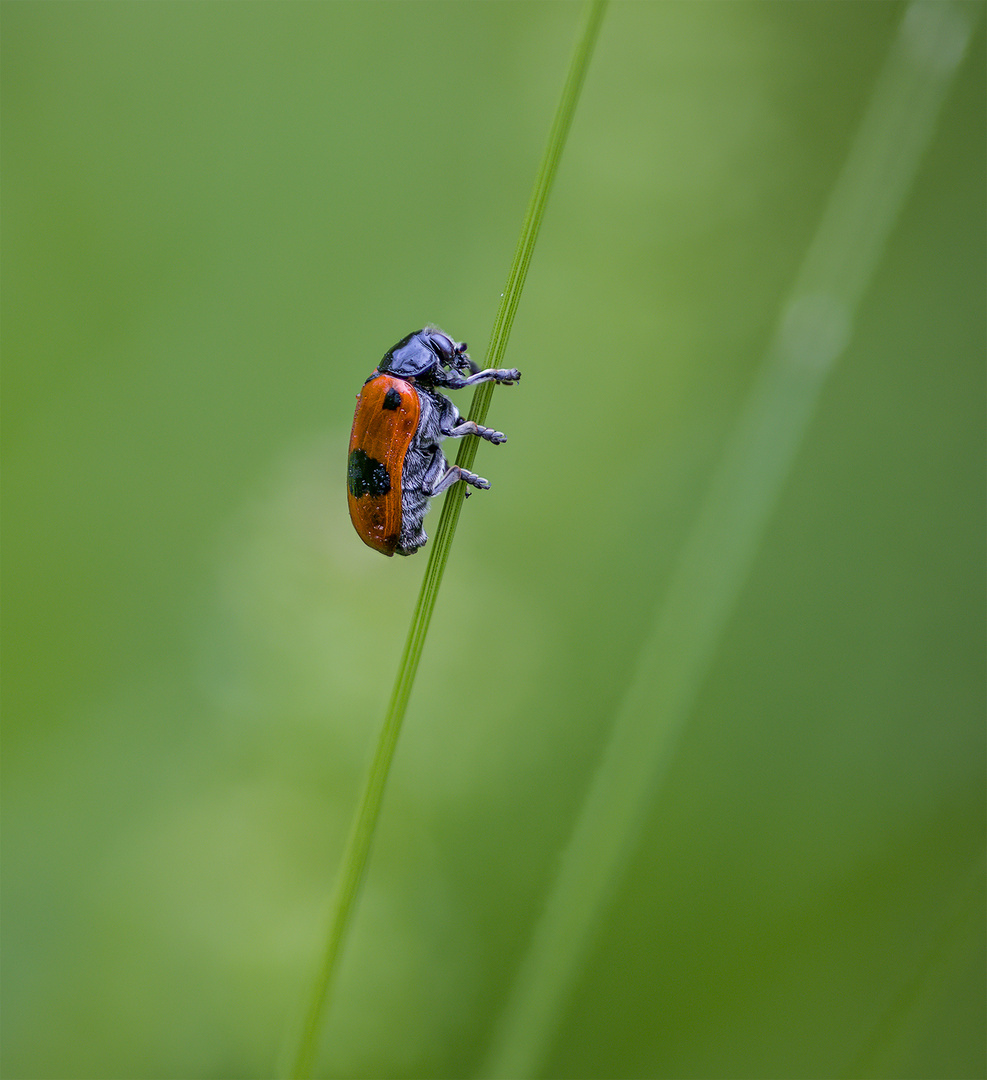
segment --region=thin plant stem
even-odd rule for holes
[[[311,1076],[317,1056],[319,1037],[331,1000],[333,984],[366,867],[382,803],[386,783],[463,502],[463,484],[455,484],[446,495],[399,668],[366,783],[341,860],[330,907],[330,922],[322,964],[316,979],[290,1076],[302,1080]],[[504,355],[538,233],[608,0],[590,0],[581,33],[576,44],[559,104],[516,249],[487,352],[485,367],[499,367]],[[483,423],[492,395],[492,384],[481,384],[475,392],[468,418]],[[475,457],[477,438],[464,439],[456,463],[469,469]]]
[[[493,1037],[481,1076],[519,1080],[540,1074],[599,921],[633,853],[646,814],[674,757],[676,746],[741,590],[827,377],[852,336],[854,318],[935,129],[938,113],[970,39],[973,11],[964,5],[913,0],[907,9],[842,170],[782,313],[771,345],[714,475],[703,506],[682,550],[615,715],[612,731],[559,860],[557,870]]]

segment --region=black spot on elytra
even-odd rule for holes
[[[377,497],[387,494],[391,488],[390,478],[385,464],[369,456],[362,449],[355,449],[349,454],[348,465],[348,488],[353,497],[358,499],[366,495]]]
[[[401,395],[394,387],[390,387],[387,391],[383,398],[382,409],[389,410],[395,410],[401,405]]]

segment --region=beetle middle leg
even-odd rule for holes
[[[494,444],[500,444],[507,441],[506,435],[494,429],[488,428],[469,420],[462,420],[443,434],[453,437],[462,437],[466,435],[475,435]]]
[[[455,483],[460,480],[471,486],[482,489],[489,489],[490,483],[485,479],[459,466],[451,466],[433,485],[430,492],[431,496],[438,495]]]

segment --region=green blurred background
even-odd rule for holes
[[[323,935],[327,892],[388,695],[427,556],[387,561],[358,542],[346,515],[342,471],[355,394],[383,351],[410,330],[434,320],[482,356],[582,11],[575,3],[83,3],[3,3],[3,1074],[7,1077],[270,1077],[298,1024]],[[488,422],[510,434],[507,447],[480,449],[476,467],[494,486],[466,504],[398,752],[320,1070],[337,1077],[466,1077],[477,1071],[668,575],[832,188],[904,9],[899,3],[614,3],[605,21],[506,358],[525,372],[520,387],[496,391]],[[543,1069],[548,1077],[977,1077],[985,1074],[984,919],[984,29],[980,23],[844,355],[833,373],[627,873],[615,891]]]

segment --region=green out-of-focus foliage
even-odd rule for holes
[[[291,1045],[323,942],[327,893],[395,672],[426,557],[386,560],[358,542],[346,515],[342,473],[355,393],[387,346],[431,320],[483,353],[582,10],[573,3],[52,3],[2,5],[3,605],[3,1077],[17,1078],[271,1077]],[[525,372],[517,390],[495,392],[488,422],[511,435],[506,447],[480,447],[476,468],[494,484],[465,505],[400,743],[319,1069],[330,1077],[466,1077],[479,1069],[668,579],[841,168],[904,10],[899,3],[614,3],[609,7],[505,359]],[[977,27],[909,196],[807,433],[630,862],[611,896],[543,1067],[546,1077],[979,1077],[985,1075],[985,571],[985,49],[982,5],[967,5]]]

